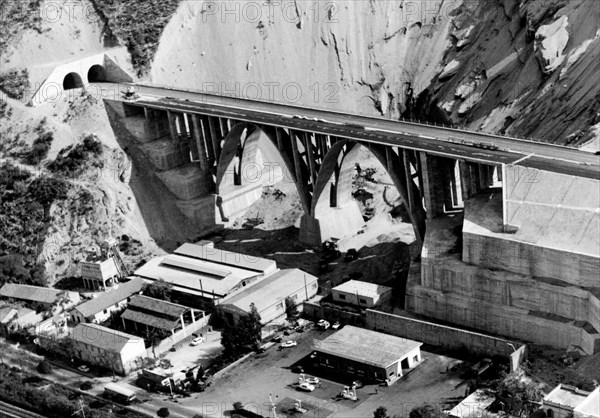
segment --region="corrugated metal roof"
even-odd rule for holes
[[[142,308],[140,309],[156,312],[168,316],[178,318],[191,308],[181,305],[141,295],[134,295],[128,304],[128,309]]]
[[[30,301],[51,304],[57,301],[58,295],[63,291],[54,289],[43,287],[10,283],[6,283],[0,290],[0,296],[4,297]]]
[[[347,325],[340,330],[323,340],[314,340],[313,349],[324,353],[378,367],[385,368],[391,365],[416,348],[420,347],[423,343],[370,330]]]
[[[104,310],[109,307],[128,298],[129,297],[141,291],[145,283],[143,279],[139,278],[135,278],[128,282],[119,284],[118,288],[104,292],[93,299],[76,307],[75,310],[81,313],[86,318]]]
[[[299,269],[285,269],[270,275],[240,292],[222,301],[220,305],[231,305],[240,309],[245,312],[249,312],[250,304],[254,303],[259,313],[260,312],[283,300],[287,297],[301,290],[306,286],[310,286],[319,280],[315,277]]]
[[[276,268],[276,262],[268,259],[217,249],[211,245],[205,244],[201,245],[188,243],[185,243],[174,251],[175,254],[183,255],[189,257],[213,262],[219,264],[231,266],[264,273],[272,271]]]
[[[177,325],[178,319],[170,319],[162,318],[146,313],[130,309],[126,309],[121,316],[121,318],[132,321],[138,323],[165,330],[170,330],[174,329]]]
[[[140,338],[126,333],[110,329],[96,324],[81,323],[71,330],[71,338],[75,341],[81,342],[105,350],[115,352],[121,352],[126,344],[136,342],[140,340]]]

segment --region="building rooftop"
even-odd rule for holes
[[[495,400],[495,394],[481,390],[477,390],[461,401],[460,403],[450,410],[449,416],[455,418],[473,418],[492,417],[496,417],[497,415],[487,410]]]
[[[573,410],[584,416],[591,417],[595,417],[600,418],[600,387],[597,387],[594,391],[593,390],[584,401]]]
[[[249,312],[250,304],[254,303],[259,313],[260,312],[280,302],[293,293],[300,291],[305,287],[317,282],[317,278],[299,269],[285,269],[277,272],[263,279],[247,288],[243,291],[225,299],[221,302],[221,305],[232,305],[245,312]]]
[[[120,283],[117,288],[105,292],[100,294],[96,297],[74,308],[74,309],[82,314],[86,318],[104,310],[105,309],[141,291],[145,283],[141,278],[135,278],[125,283]]]
[[[71,338],[76,341],[84,343],[105,350],[115,352],[121,352],[127,343],[138,342],[140,338],[126,333],[110,329],[99,325],[86,323],[81,323],[72,329],[71,334]]]
[[[11,298],[16,299],[42,303],[51,304],[57,301],[59,294],[64,291],[43,287],[19,284],[7,283],[0,290],[0,296],[7,298]],[[73,291],[68,293],[74,293]]]
[[[141,324],[148,325],[148,326],[165,330],[172,330],[177,326],[179,319],[169,319],[156,316],[147,313],[134,310],[130,309],[126,309],[121,316],[121,318],[135,322]]]
[[[226,266],[236,267],[265,274],[275,271],[277,267],[275,261],[263,258],[218,249],[214,248],[214,244],[209,241],[201,241],[195,244],[186,243],[175,250],[173,253],[200,260],[208,261]]]
[[[569,385],[559,384],[547,395],[543,398],[543,404],[548,405],[559,405],[563,407],[567,407],[573,409],[578,406],[587,398],[590,393]]]
[[[351,280],[337,286],[332,289],[334,290],[348,293],[357,294],[363,296],[375,298],[380,295],[393,289],[390,287],[384,286],[362,281],[355,280]]]
[[[414,349],[421,346],[422,343],[415,341],[353,326],[347,325],[340,330],[323,340],[314,340],[314,350],[339,357],[378,367],[385,368],[389,366]]]
[[[244,280],[262,274],[255,271],[219,264],[212,262],[180,255],[169,255],[153,258],[134,272],[136,276],[152,281],[161,279],[172,284],[175,290],[187,292],[201,292],[198,294],[210,295],[214,294],[220,297],[227,294]],[[224,272],[229,273],[224,276]]]
[[[141,295],[133,295],[128,305],[128,309],[140,310],[144,310],[159,313],[162,315],[173,317],[177,319],[191,308],[181,305]]]

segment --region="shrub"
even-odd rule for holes
[[[157,416],[162,418],[166,418],[170,416],[170,412],[168,408],[166,407],[161,407],[157,412]]]
[[[53,138],[53,132],[46,132],[34,140],[32,147],[23,157],[23,161],[28,164],[35,165],[39,164],[42,160],[46,158],[50,149]]]
[[[52,367],[50,363],[48,361],[44,360],[39,363],[38,362],[37,368],[36,368],[39,373],[44,374],[50,374],[52,371]]]
[[[93,385],[90,381],[85,381],[80,385],[80,389],[85,391],[88,390],[92,389]]]
[[[64,148],[60,151],[55,160],[48,164],[48,169],[53,172],[68,175],[73,177],[79,175],[87,166],[99,167],[103,166],[101,161],[97,161],[97,157],[103,153],[102,145],[95,135],[91,134],[84,137],[83,141],[75,145]]]
[[[14,99],[21,100],[24,96],[25,91],[29,88],[29,75],[27,69],[23,69],[19,71],[14,69],[0,75],[0,89],[6,92],[8,96]]]

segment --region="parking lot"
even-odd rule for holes
[[[412,408],[426,401],[431,402],[444,403],[464,396],[465,390],[464,382],[456,376],[446,373],[447,365],[455,359],[434,353],[422,352],[423,362],[413,371],[389,387],[373,385],[368,385],[357,390],[358,401],[338,398],[338,394],[352,381],[351,377],[326,375],[318,370],[306,376],[317,376],[322,383],[312,392],[305,392],[298,390],[299,375],[292,369],[310,359],[312,339],[323,339],[337,331],[331,330],[323,331],[311,329],[302,333],[294,333],[283,340],[297,340],[297,346],[280,350],[277,343],[264,353],[254,355],[222,375],[204,392],[180,401],[181,404],[194,409],[208,417],[221,417],[228,416],[233,408],[233,403],[240,402],[256,412],[266,416],[272,416],[269,394],[276,405],[278,417],[301,416],[290,411],[299,399],[303,408],[309,410],[301,417],[322,418],[327,417],[360,418],[371,416],[376,408],[382,405],[388,408],[390,415],[407,416]]]

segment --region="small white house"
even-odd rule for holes
[[[355,280],[350,280],[332,289],[332,297],[335,302],[350,304],[364,308],[372,308],[387,302],[392,298],[392,288],[372,283]]]

